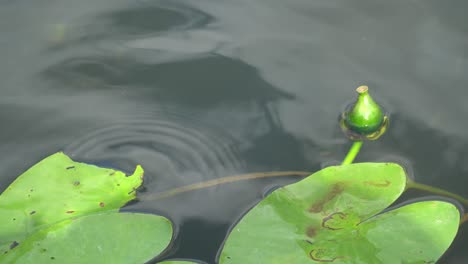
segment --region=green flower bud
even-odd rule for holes
[[[356,89],[358,96],[357,100],[348,106],[341,116],[340,125],[345,134],[352,140],[375,140],[385,133],[389,123],[388,118],[384,113],[381,108],[372,98],[369,94],[367,86],[361,86]]]

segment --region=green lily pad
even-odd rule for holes
[[[416,202],[379,215],[364,222],[359,229],[362,237],[368,240],[369,245],[379,246],[375,255],[383,263],[435,263],[448,248],[456,235],[459,226],[460,214],[459,210],[451,203],[439,201],[425,201],[423,202]]]
[[[147,262],[162,252],[168,245],[172,237],[172,229],[171,222],[162,216],[134,213],[105,213],[89,215],[62,221],[34,233],[7,253],[0,256],[0,263],[14,263],[19,264],[34,263],[88,263],[139,264]]]
[[[39,228],[70,218],[104,211],[115,211],[137,196],[135,190],[142,184],[143,170],[139,165],[131,176],[126,176],[123,172],[81,163],[75,162],[62,153],[56,153],[46,158],[35,165],[18,177],[0,196],[0,252],[6,252],[17,243],[21,242],[25,237],[34,232]]]
[[[399,165],[388,163],[361,163],[341,166],[329,167],[311,175],[299,182],[276,190],[269,195],[243,217],[238,224],[234,226],[226,240],[220,255],[219,263],[321,263],[325,262],[342,263],[434,263],[450,245],[457,231],[460,217],[458,209],[450,203],[433,201],[415,203],[375,216],[395,201],[404,190],[406,181],[405,173]]]

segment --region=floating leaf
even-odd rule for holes
[[[379,215],[366,221],[360,225],[359,230],[363,239],[367,239],[370,245],[380,246],[380,250],[376,254],[377,258],[384,263],[435,263],[438,258],[445,252],[452,242],[458,230],[460,215],[459,210],[451,203],[439,201],[425,201],[423,202],[416,202]]]
[[[0,252],[5,252],[42,226],[50,225],[62,220],[95,212],[117,210],[128,202],[136,197],[136,189],[142,184],[143,170],[139,165],[131,176],[126,176],[123,172],[72,161],[69,157],[62,153],[56,153],[46,158],[35,165],[18,177],[0,196]]]
[[[0,256],[0,263],[15,263],[19,264],[36,263],[86,263],[139,264],[147,262],[164,250],[168,245],[172,237],[172,227],[170,221],[162,216],[134,213],[106,213],[102,214],[95,214],[62,221],[34,233],[7,253]]]
[[[460,216],[456,207],[450,203],[431,201],[412,204],[375,216],[395,201],[404,190],[406,179],[405,173],[399,165],[387,163],[360,163],[326,168],[297,183],[275,190],[243,217],[231,231],[220,254],[220,263],[321,263],[325,262],[342,263],[434,263],[450,245],[457,231]]]

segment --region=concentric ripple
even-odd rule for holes
[[[227,132],[206,122],[189,117],[185,113],[177,112],[165,109],[152,114],[129,119],[97,130],[71,143],[64,151],[75,159],[95,163],[99,165],[115,167],[131,171],[136,164],[141,164],[145,170],[145,187],[151,192],[165,190],[183,185],[204,181],[234,173],[245,171],[243,162],[239,157],[236,140]]]

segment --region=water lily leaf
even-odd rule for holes
[[[434,263],[449,246],[455,235],[458,227],[460,216],[457,208],[449,203],[432,201],[412,204],[375,216],[395,201],[404,190],[406,179],[403,169],[398,164],[384,163],[360,163],[326,168],[298,182],[276,190],[269,195],[243,217],[238,224],[234,226],[226,240],[219,258],[220,264],[235,263],[321,263],[325,262],[342,263]]]
[[[36,263],[88,263],[139,264],[147,262],[162,252],[168,245],[172,237],[172,226],[169,220],[161,216],[136,213],[104,213],[84,216],[62,221],[34,233],[7,253],[0,256],[0,263],[13,263],[17,264]]]
[[[7,251],[39,228],[69,218],[96,212],[117,210],[128,202],[136,197],[135,189],[142,184],[143,170],[139,165],[131,176],[127,176],[122,172],[111,169],[103,168],[73,161],[63,153],[56,153],[44,159],[29,169],[17,178],[0,196],[0,252]]]
[[[370,245],[380,246],[375,254],[382,263],[435,263],[448,248],[452,242],[458,230],[460,217],[460,213],[456,206],[448,202],[436,201],[426,201],[413,203],[379,215],[364,222],[359,229],[362,237],[367,239]]]

